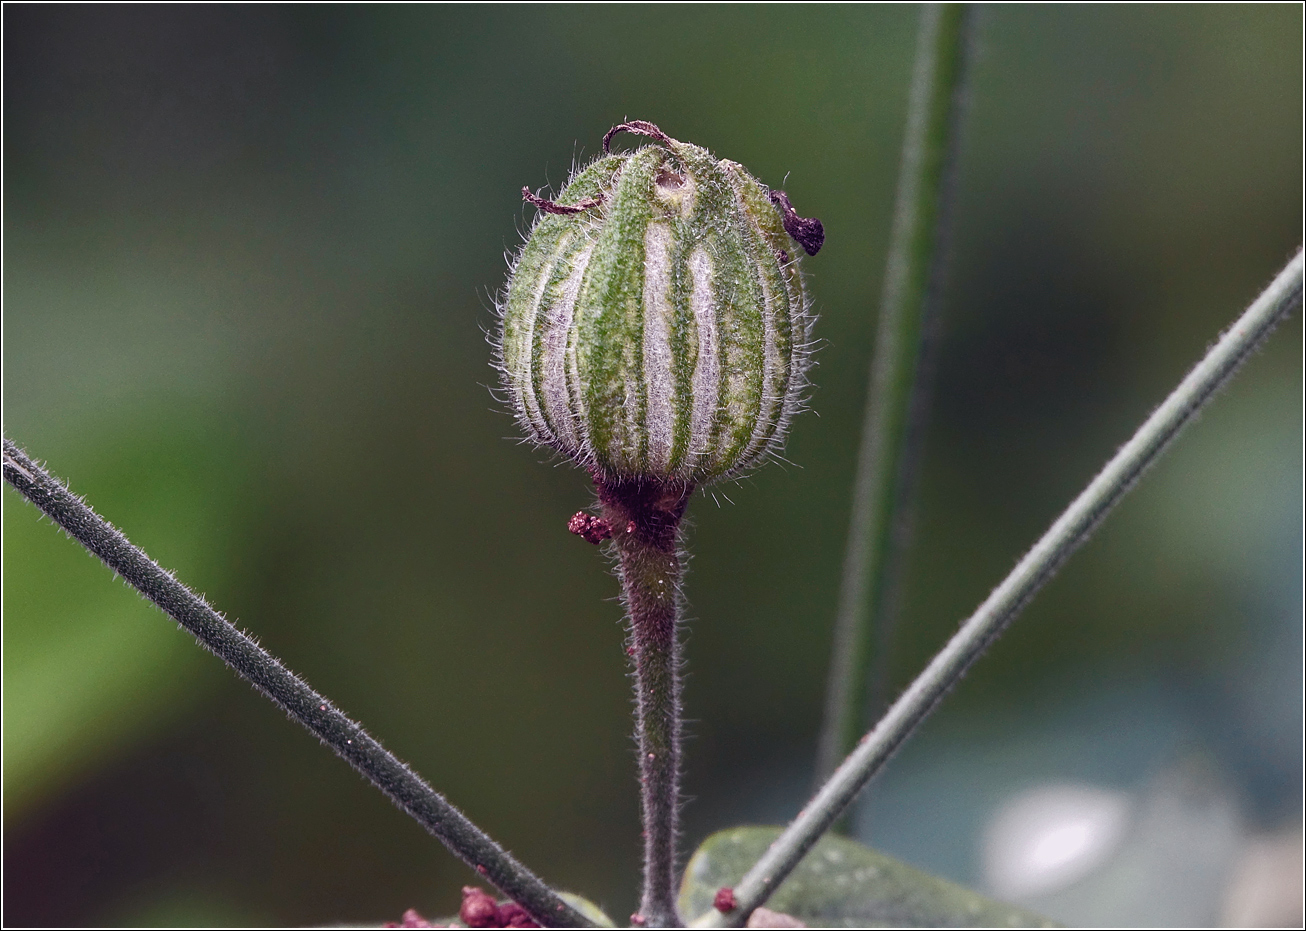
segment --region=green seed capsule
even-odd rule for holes
[[[638,120],[617,127],[604,138],[605,154],[573,176],[555,203],[523,193],[542,213],[514,265],[501,309],[502,329],[497,348],[503,381],[519,419],[532,437],[610,479],[651,478],[699,483],[737,474],[777,451],[805,392],[812,318],[794,243],[814,255],[824,236],[819,221],[797,217],[782,191],[769,191],[737,163],[714,158],[706,149],[669,138],[653,125]],[[608,140],[618,129],[653,137],[656,142],[624,155],[607,153]]]

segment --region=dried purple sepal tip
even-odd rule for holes
[[[596,545],[612,536],[612,527],[603,519],[583,512],[578,512],[569,519],[567,527],[569,531]]]
[[[639,120],[632,120],[614,126],[605,134],[602,140],[602,149],[605,155],[610,153],[610,140],[616,134],[623,131],[654,138],[664,144],[670,144],[673,140],[657,126],[649,121]]]
[[[781,209],[785,231],[802,246],[809,256],[815,256],[822,246],[825,238],[822,222],[818,219],[800,217],[792,206],[785,191],[774,190],[769,193],[769,199]]]
[[[528,187],[522,187],[523,200],[545,213],[560,215],[570,215],[579,213],[599,205],[603,202],[598,198],[588,198],[570,206],[562,205],[550,200],[539,197],[531,192]]]
[[[716,910],[724,914],[728,914],[737,908],[737,902],[732,887],[720,887],[714,896],[713,905]]]

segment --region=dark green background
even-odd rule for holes
[[[487,390],[494,297],[531,215],[518,191],[561,183],[622,117],[641,118],[741,163],[826,224],[827,246],[807,264],[820,318],[815,394],[779,464],[692,503],[686,848],[731,822],[786,820],[800,803],[810,776],[918,14],[912,7],[75,7],[4,7],[4,428],[103,513],[352,714],[545,878],[627,915],[636,902],[638,826],[620,612],[604,558],[564,530],[567,516],[590,501],[584,475],[526,446]],[[961,180],[957,244],[894,682],[900,688],[1294,250],[1302,235],[1300,6],[986,8]],[[12,924],[172,922],[308,924],[450,912],[470,874],[424,832],[6,490],[4,494],[5,922]],[[1050,708],[1071,708],[1057,732],[1095,759],[1093,728],[1074,730],[1080,695],[1147,695],[1228,774],[1254,824],[1273,824],[1300,809],[1301,316],[1292,319],[944,705],[923,735],[946,772],[950,734],[995,745]],[[973,880],[971,841],[959,830],[927,844],[880,835],[887,849],[963,880]]]

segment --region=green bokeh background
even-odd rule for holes
[[[646,119],[742,164],[826,224],[827,246],[808,264],[822,339],[811,413],[796,422],[787,459],[691,504],[687,849],[720,826],[792,816],[810,778],[917,21],[911,6],[4,7],[4,429],[120,527],[353,715],[544,877],[627,915],[635,903],[639,828],[619,606],[605,560],[564,530],[567,516],[590,501],[584,475],[523,444],[487,389],[494,296],[531,217],[518,192],[561,183],[622,117]],[[1302,226],[1301,7],[1271,6],[986,8],[960,185],[959,227],[892,687],[901,687],[1298,245]],[[7,923],[318,923],[450,912],[470,874],[405,816],[4,489],[4,863]],[[1000,735],[1084,690],[1159,693],[1237,787],[1251,822],[1271,824],[1300,810],[1302,328],[1296,315],[949,699],[921,740]],[[969,882],[967,852],[946,839],[912,861]]]

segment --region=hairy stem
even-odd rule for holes
[[[332,749],[482,877],[525,908],[535,920],[545,926],[594,927],[594,923],[567,903],[361,727],[219,614],[214,608],[165,570],[36,463],[8,438],[3,439],[3,471],[5,480],[71,536],[162,611],[195,636],[197,640]]]
[[[1086,539],[1182,429],[1229,379],[1277,324],[1303,300],[1303,257],[1300,250],[1269,286],[1121,448],[927,666],[775,842],[733,890],[738,907],[726,916],[712,909],[696,926],[740,925],[778,887],[821,836],[837,820],[873,776],[981,654]]]
[[[922,10],[894,214],[851,509],[823,725],[819,741],[816,774],[817,785],[828,777],[884,702],[887,661],[903,558],[910,534],[910,506],[924,433],[938,314],[950,242],[959,144],[966,102],[977,12],[967,4],[930,4]]]
[[[679,626],[681,618],[681,560],[677,534],[693,485],[649,480],[608,481],[595,477],[604,519],[611,530],[619,562],[619,572],[630,629],[629,647],[634,661],[642,823],[644,831],[644,882],[639,915],[649,927],[681,927],[676,907],[677,874],[676,853],[680,799],[679,788],[681,749],[681,692]]]

